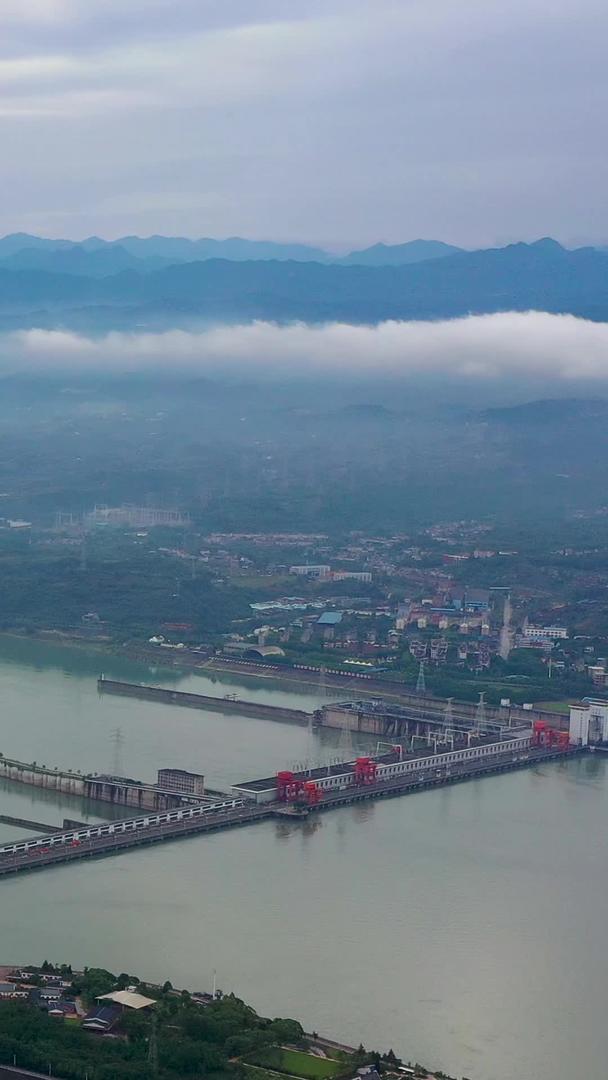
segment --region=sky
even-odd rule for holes
[[[0,4],[0,233],[24,231],[76,239],[95,234],[110,238],[131,233],[297,240],[342,250],[382,240],[395,243],[424,236],[475,248],[550,235],[568,244],[608,242],[606,123],[608,8],[603,0],[303,0],[4,0]]]

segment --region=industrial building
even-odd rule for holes
[[[511,759],[526,753],[535,742],[533,734],[529,729],[524,733],[508,738],[480,738],[470,745],[458,750],[447,747],[429,755],[428,748],[415,752],[404,753],[402,746],[396,746],[386,755],[359,757],[354,760],[307,770],[303,772],[281,771],[272,777],[239,783],[231,788],[235,797],[251,800],[257,804],[288,801],[300,796],[313,805],[319,802],[324,793],[336,793],[365,784],[377,785],[414,774],[424,777],[438,770],[444,775],[475,761],[500,757]]]
[[[157,779],[157,786],[165,791],[173,791],[185,794],[199,796],[203,796],[205,791],[204,775],[195,773],[180,769],[172,768],[163,768],[158,770]]]
[[[283,649],[275,645],[271,645],[257,644],[245,641],[246,642],[227,642],[223,647],[222,651],[225,656],[258,661],[270,658],[284,657],[285,653]]]
[[[316,721],[320,726],[396,739],[428,733],[429,728],[447,727],[466,731],[472,728],[485,734],[501,734],[521,728],[529,729],[533,721],[542,720],[553,726],[567,726],[567,717],[548,710],[513,704],[509,699],[502,699],[499,707],[487,704],[483,693],[477,703],[434,697],[423,693],[403,692],[398,701],[380,698],[355,699],[339,702],[329,702],[321,707],[316,714]]]
[[[586,698],[578,705],[570,706],[569,732],[571,745],[584,747],[608,743],[608,701]]]
[[[566,640],[568,636],[567,628],[559,626],[536,626],[528,624],[523,627],[523,636],[529,639],[539,641],[546,641]]]
[[[190,524],[189,514],[176,510],[157,509],[143,506],[124,505],[117,507],[97,506],[85,516],[84,523],[88,526],[118,526],[134,528],[158,527],[185,528]]]
[[[331,569],[330,565],[326,564],[304,564],[300,565],[292,565],[289,569],[289,573],[296,576],[305,577],[315,580],[326,578],[330,575]]]

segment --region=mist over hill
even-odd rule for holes
[[[179,505],[210,528],[262,531],[268,529],[295,531],[366,529],[383,533],[439,520],[496,519],[508,525],[545,520],[564,521],[605,507],[608,481],[607,400],[525,402],[507,410],[440,404],[427,388],[405,384],[356,386],[342,380],[326,381],[320,394],[318,383],[260,384],[252,378],[230,383],[205,378],[175,379],[169,367],[164,374],[132,376],[89,374],[16,376],[0,381],[0,417],[2,421],[0,476],[8,516],[49,522],[57,510],[87,509],[101,500],[113,505],[150,499],[152,505]]]

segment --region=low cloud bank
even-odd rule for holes
[[[221,325],[198,331],[171,330],[159,333],[112,332],[99,339],[59,330],[26,330],[0,335],[0,371],[4,373],[21,371],[103,373],[159,372],[185,374],[285,376],[387,376],[436,374],[472,380],[540,378],[608,380],[608,323],[596,323],[571,316],[536,312],[518,313],[510,312],[435,322],[406,322],[388,321],[372,328],[338,323],[315,327],[303,324],[282,326],[263,321],[242,325]]]

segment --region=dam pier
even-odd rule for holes
[[[143,812],[120,821],[76,827],[0,846],[0,877],[96,856],[117,854],[137,846],[182,838],[194,834],[248,825],[279,817],[301,818],[317,812],[340,808],[359,801],[399,796],[561,759],[580,752],[581,748],[569,745],[567,733],[535,726],[532,731],[501,736],[479,734],[460,741],[464,744],[458,750],[454,742],[429,753],[428,748],[407,752],[398,744],[386,752],[298,772],[284,770],[266,778],[244,781],[233,786],[230,796],[154,813]]]
[[[0,846],[0,877],[99,855],[118,854],[134,847],[276,819],[298,819],[365,800],[395,797],[558,760],[608,744],[608,704],[588,702],[572,708],[570,718],[539,710],[486,709],[482,694],[478,706],[412,695],[402,702],[377,698],[327,703],[314,712],[276,707],[261,703],[244,701],[233,695],[219,698],[99,678],[98,692],[231,714],[337,728],[347,732],[380,736],[375,752],[319,764],[308,762],[297,770],[284,769],[263,778],[242,780],[223,793],[205,790],[203,775],[176,768],[160,768],[156,784],[114,776],[87,774],[0,757],[0,776],[23,784],[126,806],[131,816],[98,824],[64,823],[64,828],[46,828],[37,836]]]
[[[147,685],[107,679],[102,675],[98,680],[98,690],[99,694],[117,695],[147,701],[200,709],[227,714],[234,713],[256,719],[263,719],[302,724],[308,724],[310,714],[304,711],[239,699],[233,693],[220,698]]]
[[[371,697],[330,702],[311,712],[242,699],[231,693],[221,698],[148,685],[107,679],[102,674],[97,681],[98,694],[129,697],[154,703],[174,705],[233,715],[306,725],[312,723],[316,726],[384,737],[400,738],[423,735],[454,723],[463,728],[488,727],[496,731],[530,726],[535,720],[567,730],[568,718],[547,710],[523,708],[519,706],[497,707],[487,705],[482,699],[479,703],[458,702],[412,693],[400,684],[390,684],[391,691],[399,687],[399,698]]]

